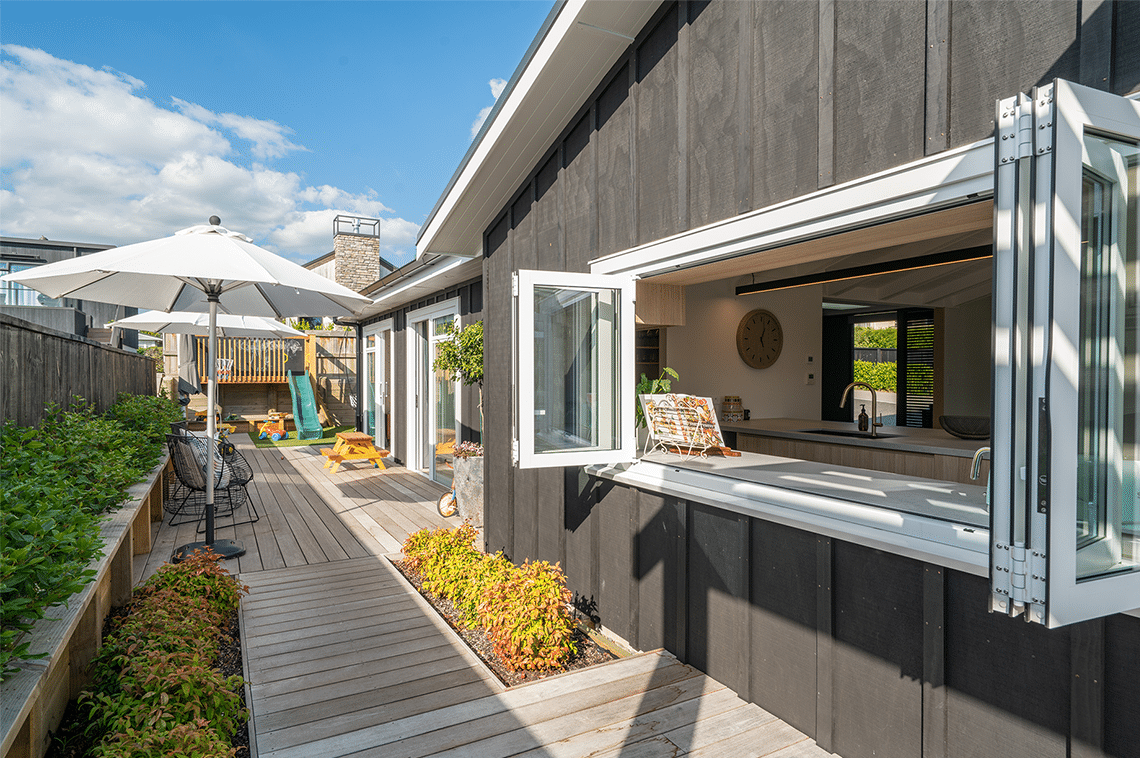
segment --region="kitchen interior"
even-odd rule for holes
[[[654,378],[665,365],[678,372],[671,391],[712,398],[727,447],[746,453],[739,458],[711,456],[680,461],[675,454],[661,458],[674,465],[927,514],[985,527],[991,381],[992,203],[980,202],[681,270],[639,282],[637,372]],[[894,326],[898,333],[896,393],[852,385],[855,325]],[[653,306],[672,300],[673,308]]]

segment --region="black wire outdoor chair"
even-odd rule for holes
[[[166,511],[171,514],[170,526],[198,522],[198,533],[203,532],[206,506],[206,492],[207,440],[184,432],[167,435],[168,446],[178,485],[165,505]],[[248,501],[251,518],[245,521],[226,522],[226,526],[256,523],[260,517],[255,504],[249,497],[246,486],[253,476],[252,468],[234,445],[219,443],[214,463],[214,518],[233,517],[236,511]]]

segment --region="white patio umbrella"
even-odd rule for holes
[[[110,322],[105,326],[164,333],[209,336],[209,314],[180,311],[171,313],[153,310]],[[305,333],[269,318],[219,313],[216,320],[217,334],[222,337],[304,337]]]
[[[168,311],[208,312],[209,374],[207,408],[216,406],[216,345],[218,313],[279,318],[290,316],[343,316],[371,303],[370,299],[253,244],[249,238],[221,227],[219,217],[213,216],[209,224],[185,229],[170,237],[138,243],[20,271],[0,277],[0,281],[13,281],[35,289],[51,298],[65,297]],[[188,544],[174,551],[177,560],[206,545],[226,558],[244,554],[244,545],[233,540],[214,540],[214,478],[208,475],[205,542]],[[207,413],[207,431],[210,438],[216,433],[214,414]],[[212,471],[216,446],[210,444],[206,471]]]

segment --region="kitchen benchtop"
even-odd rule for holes
[[[736,422],[721,422],[722,431],[759,436],[790,439],[900,451],[970,458],[979,447],[989,447],[990,440],[967,440],[958,438],[941,429],[932,429],[886,426],[878,428],[881,434],[898,435],[891,437],[852,437],[815,433],[805,430],[824,429],[857,432],[857,424],[840,422],[790,418],[767,418]]]

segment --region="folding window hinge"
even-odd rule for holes
[[[515,438],[512,442],[512,460],[513,464],[517,465],[519,461],[519,441]]]
[[[519,293],[519,277],[517,273],[513,273],[512,276],[512,297],[518,297]]]

